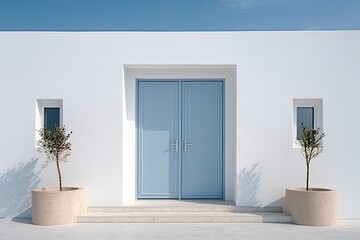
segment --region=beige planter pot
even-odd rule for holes
[[[38,225],[57,225],[68,224],[77,222],[77,216],[85,213],[84,194],[84,189],[82,188],[63,187],[63,191],[59,191],[59,188],[51,188],[36,189],[32,191],[32,223]]]
[[[321,226],[327,226],[336,225],[337,221],[337,207],[336,194],[335,190],[319,188],[309,188],[309,192],[304,188],[292,188],[290,189],[286,189],[286,201],[285,205],[284,212],[291,215],[293,223],[302,225]]]

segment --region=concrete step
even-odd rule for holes
[[[232,201],[206,200],[143,200],[130,203],[126,206],[98,206],[88,207],[87,214],[78,217],[78,223],[274,223],[286,223],[291,222],[291,217],[282,214],[282,207],[236,207]]]
[[[82,216],[78,216],[78,222],[81,223],[287,223],[291,222],[291,217],[280,213],[259,212],[255,213],[227,212],[92,212]]]
[[[87,212],[90,213],[112,213],[133,212],[231,212],[254,213],[282,213],[282,207],[237,207],[233,205],[220,205],[208,204],[210,205],[202,204],[197,205],[178,205],[170,206],[172,205],[152,206],[131,206],[109,207],[110,206],[102,207],[88,207]]]

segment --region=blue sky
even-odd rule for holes
[[[150,31],[175,31],[184,30],[189,31],[200,30],[204,31],[231,30],[298,30],[321,29],[360,29],[360,0],[0,0],[0,30],[68,30],[99,31],[114,30],[137,31],[141,30]]]

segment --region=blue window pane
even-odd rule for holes
[[[297,140],[300,140],[302,133],[301,124],[303,124],[306,128],[310,129],[314,129],[314,108],[312,107],[298,107],[297,110]]]
[[[44,108],[44,127],[49,130],[54,130],[55,128],[55,126],[60,126],[60,108]]]

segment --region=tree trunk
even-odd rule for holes
[[[306,191],[310,190],[309,189],[309,164],[307,164],[307,172],[306,187]]]
[[[60,191],[62,191],[62,182],[60,168],[59,164],[59,160],[56,161],[58,174],[59,180]]]

